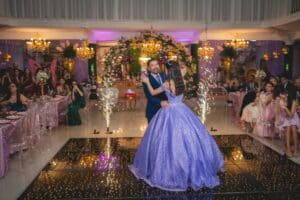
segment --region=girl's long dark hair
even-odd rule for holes
[[[20,95],[21,96],[18,86],[16,85],[18,84],[11,82],[13,83],[10,83],[8,87],[10,87],[10,85],[14,84],[16,87],[16,103],[18,104],[22,104],[21,99]],[[12,94],[10,90],[10,88],[8,88],[8,94],[6,98],[6,100],[9,100],[11,98]]]
[[[178,63],[174,61],[169,61],[166,63],[166,67],[168,71],[167,79],[168,81],[173,80],[175,84],[175,90],[176,95],[180,95],[184,93],[185,89],[185,87],[183,79],[180,68]]]
[[[282,89],[280,92],[280,94],[287,95],[287,107],[290,111],[291,110],[293,101],[296,100],[295,96],[294,96],[290,94],[286,91]]]

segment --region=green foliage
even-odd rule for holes
[[[141,49],[139,48],[135,48],[137,49],[130,48],[129,51],[130,55],[132,58],[130,70],[130,75],[135,76],[137,76],[141,70],[141,66],[139,62],[139,59],[141,55]]]
[[[68,45],[70,46],[65,47],[63,53],[63,57],[72,59],[76,57],[76,52],[73,47],[73,45]]]
[[[220,52],[220,56],[223,58],[229,58],[233,59],[236,58],[237,54],[237,52],[232,46],[228,46],[224,45],[222,46],[223,48],[224,49]]]

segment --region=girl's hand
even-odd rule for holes
[[[141,81],[144,83],[149,83],[149,78],[143,73],[141,76]]]

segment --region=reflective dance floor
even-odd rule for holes
[[[152,188],[140,180],[136,180],[129,171],[127,166],[132,162],[137,148],[140,142],[141,138],[114,138],[70,139],[64,146],[44,168],[18,199],[38,200],[45,199],[256,199],[300,199],[300,166],[290,161],[257,141],[246,135],[220,135],[214,136],[224,156],[226,171],[219,174],[222,182],[221,185],[213,189],[203,189],[200,191],[196,191],[189,190],[185,192],[167,192],[156,188]]]

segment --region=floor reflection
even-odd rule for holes
[[[40,173],[30,186],[26,190],[19,199],[86,199],[90,198],[99,199],[141,199],[145,198],[150,199],[271,199],[300,199],[300,166],[292,162],[256,141],[246,135],[222,135],[218,136],[214,136],[224,155],[226,170],[224,173],[219,173],[223,184],[211,190],[206,189],[196,192],[189,190],[185,192],[168,192],[150,187],[142,181],[136,180],[126,167],[132,162],[136,150],[141,140],[141,138],[70,139],[67,143],[55,156]]]

